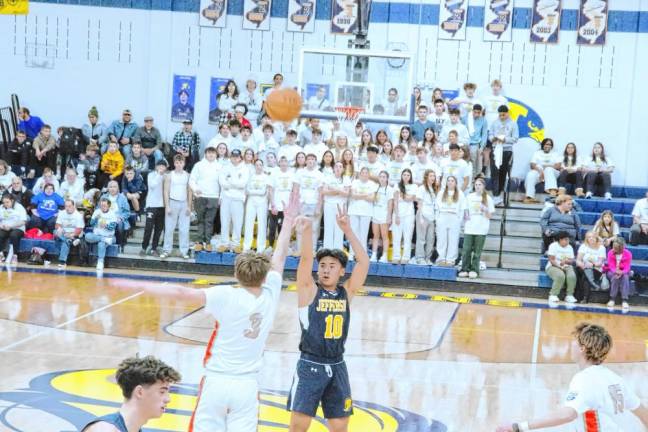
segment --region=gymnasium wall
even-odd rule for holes
[[[89,106],[96,105],[105,124],[118,117],[123,108],[130,108],[140,123],[144,115],[153,115],[163,134],[170,138],[180,125],[170,121],[173,74],[197,75],[195,127],[206,140],[215,134],[215,127],[207,124],[210,77],[235,77],[241,86],[250,74],[262,83],[269,83],[274,72],[283,72],[287,84],[296,84],[300,47],[346,47],[348,38],[329,33],[330,1],[318,0],[314,33],[286,33],[287,0],[273,0],[270,31],[241,30],[242,0],[229,0],[226,28],[218,29],[198,27],[198,0],[68,0],[59,2],[31,2],[29,16],[0,16],[0,105],[9,104],[9,94],[18,93],[22,103],[53,126],[84,123]],[[559,44],[545,45],[529,43],[530,0],[515,1],[513,42],[483,42],[483,1],[469,1],[467,36],[465,42],[438,40],[438,2],[413,1],[374,2],[369,35],[373,49],[399,49],[415,53],[415,82],[429,87],[456,88],[466,81],[476,82],[486,92],[488,82],[499,77],[504,83],[506,95],[521,102],[522,114],[538,126],[541,119],[545,136],[553,137],[560,152],[567,141],[575,141],[581,152],[590,150],[594,141],[603,141],[618,167],[613,179],[615,184],[648,185],[648,138],[641,127],[648,116],[648,0],[611,0],[607,43],[602,48],[576,45],[577,0],[564,0]],[[519,144],[514,171],[521,175],[537,142],[527,135]]]

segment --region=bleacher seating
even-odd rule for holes
[[[58,256],[60,249],[56,241],[52,240],[45,240],[25,239],[23,238],[20,244],[19,253],[29,253],[33,247],[39,247],[45,249],[46,254]],[[106,257],[118,257],[119,247],[113,244],[106,248]],[[96,244],[92,244],[89,249],[91,256],[96,256]]]

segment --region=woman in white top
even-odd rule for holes
[[[367,149],[371,146],[373,146],[373,140],[371,132],[367,129],[362,131],[359,145],[356,150],[357,161],[360,163],[367,162]]]
[[[256,171],[255,160],[255,153],[252,149],[248,148],[243,153],[243,159],[245,166],[248,170],[250,176],[254,175]]]
[[[435,234],[436,204],[436,197],[438,189],[436,174],[432,169],[424,171],[422,184],[417,191],[417,198],[418,208],[416,220],[416,246],[415,250],[416,264],[421,265],[432,265],[431,258],[434,250]]]
[[[344,234],[337,224],[336,219],[338,210],[338,206],[343,206],[347,204],[348,199],[351,189],[351,179],[347,177],[343,176],[343,166],[341,162],[336,162],[333,167],[333,175],[325,175],[322,191],[323,201],[324,235],[323,247],[329,249],[343,249],[343,244]]]
[[[590,295],[591,289],[600,290],[603,279],[603,267],[606,257],[606,251],[599,238],[593,230],[586,233],[584,241],[581,245],[578,250],[576,261],[576,271],[579,285],[583,294],[583,303],[588,303]]]
[[[438,258],[436,264],[442,266],[454,266],[456,260],[458,255],[458,247],[462,220],[464,219],[465,207],[465,198],[463,193],[459,190],[456,177],[450,174],[447,178],[445,183],[437,197],[437,207],[438,211],[436,223],[437,245]]]
[[[436,164],[438,166],[442,166],[443,162],[446,158],[444,155],[443,147],[442,143],[438,142],[436,142],[432,147],[430,155],[428,156],[429,160]]]
[[[12,180],[15,176],[8,164],[4,160],[0,159],[0,194],[11,186]]]
[[[293,168],[294,172],[296,173],[302,169],[306,168],[306,155],[304,152],[300,151],[296,154],[295,158],[295,162]]]
[[[364,167],[360,172],[359,178],[351,182],[351,190],[348,211],[352,230],[358,237],[365,251],[367,250],[367,244],[369,227],[373,213],[373,204],[375,195],[378,185],[374,182],[370,181],[368,168]],[[353,261],[356,251],[352,250],[349,259]]]
[[[354,154],[351,149],[347,149],[342,152],[341,161],[343,165],[343,175],[350,178],[352,180],[356,178],[356,165],[354,159]]]
[[[178,226],[179,236],[179,247],[181,255],[185,259],[189,259],[189,240],[190,218],[192,206],[192,192],[189,186],[189,174],[184,170],[185,162],[184,156],[177,154],[173,159],[175,168],[170,174],[165,177],[163,186],[164,194],[164,203],[166,211],[165,222],[163,252],[159,255],[163,260],[169,256],[173,248],[173,237],[176,226]]]
[[[216,151],[217,155],[216,159],[222,167],[230,164],[229,155],[229,151],[228,147],[226,143],[219,143],[216,147]]]
[[[411,255],[412,238],[414,229],[415,215],[414,202],[416,198],[417,186],[413,183],[412,172],[408,167],[401,172],[401,176],[394,194],[394,205],[392,230],[393,250],[392,262],[396,264],[401,263],[405,264],[409,262]],[[401,256],[401,241],[403,241],[403,252]]]
[[[392,219],[393,205],[393,200],[395,189],[389,185],[389,176],[388,172],[383,170],[379,172],[378,179],[379,181],[374,200],[372,218],[372,233],[373,231],[371,261],[374,262],[378,260],[377,256],[380,239],[382,239],[382,254],[379,261],[382,263],[388,263],[389,235],[389,223]]]
[[[244,251],[249,251],[252,247],[252,243],[254,235],[254,224],[257,220],[257,238],[256,251],[260,253],[264,252],[266,248],[266,240],[268,213],[269,202],[273,202],[272,195],[273,191],[271,183],[271,179],[264,171],[264,166],[263,161],[257,160],[254,164],[255,168],[255,172],[249,177],[246,188],[247,201],[246,199],[244,234]]]
[[[466,197],[467,217],[464,227],[464,238],[462,258],[462,265],[459,276],[474,279],[479,276],[480,258],[490,226],[490,220],[495,210],[494,203],[491,197],[486,191],[486,186],[485,181],[482,177],[478,177],[474,183],[474,191]]]
[[[586,198],[591,198],[594,193],[596,184],[600,185],[604,195],[607,200],[612,199],[611,190],[611,175],[615,168],[612,160],[606,156],[603,144],[599,142],[594,144],[591,157],[589,157],[582,162],[581,167],[586,187]]]
[[[11,259],[11,264],[17,264],[17,259],[20,241],[24,235],[25,226],[28,219],[27,214],[24,208],[21,204],[16,202],[14,196],[5,193],[0,204],[0,263],[3,263],[9,256],[9,245],[13,246],[13,251]]]
[[[320,163],[320,171],[326,176],[334,176],[334,167],[335,163],[333,154],[330,150],[326,150],[322,155],[322,159]]]
[[[468,185],[464,193],[466,195],[472,190],[470,185],[473,185],[473,164],[471,160],[470,151],[466,146],[462,146],[459,151],[460,155],[460,159],[463,159],[466,163],[466,175],[468,178]]]
[[[570,238],[569,234],[565,231],[559,231],[554,238],[556,239],[549,247],[547,251],[548,262],[545,269],[546,273],[552,280],[552,286],[549,297],[549,302],[554,303],[559,301],[559,295],[563,285],[566,284],[566,288],[567,294],[564,300],[568,303],[576,303],[577,301],[574,294],[577,278],[573,268],[574,252],[572,247],[569,242]]]
[[[379,156],[379,160],[383,165],[387,165],[392,159],[393,146],[391,142],[392,141],[386,141],[381,148],[381,152]]]

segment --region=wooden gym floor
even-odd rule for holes
[[[540,300],[454,296],[367,287],[365,296],[355,298],[346,356],[356,409],[351,422],[351,432],[398,431],[492,431],[500,421],[521,419],[545,413],[560,402],[577,367],[570,361],[570,331],[576,323],[585,320],[607,326],[614,338],[615,346],[609,358],[609,366],[625,378],[648,404],[648,309],[633,308],[627,315],[616,309],[612,314],[602,306],[550,309]],[[112,378],[113,369],[125,356],[154,354],[180,370],[184,379],[175,388],[169,409],[161,419],[150,422],[148,431],[185,431],[195,402],[205,344],[214,324],[207,314],[190,303],[156,299],[141,290],[147,284],[186,284],[200,288],[229,282],[229,278],[203,277],[193,280],[181,275],[106,270],[100,279],[92,271],[71,269],[60,275],[54,269],[21,267],[0,272],[0,335],[0,431],[74,431],[94,416],[113,411],[120,403],[120,393]],[[283,409],[296,362],[299,333],[294,289],[288,281],[268,344],[263,372],[259,431],[266,432],[286,431],[289,414]],[[319,417],[310,430],[326,431],[323,420]],[[551,430],[573,431],[573,426]],[[628,431],[642,431],[637,424]]]

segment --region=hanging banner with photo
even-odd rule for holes
[[[466,0],[443,0],[440,5],[439,20],[439,31],[438,38],[446,40],[465,40],[466,36],[466,21],[467,9]]]
[[[185,120],[193,120],[194,115],[196,76],[174,75],[173,86],[171,120],[175,122],[181,122]]]
[[[530,42],[541,43],[558,43],[561,15],[561,0],[534,0],[532,21],[530,37]]]
[[[244,0],[243,29],[256,30],[270,30],[270,20],[271,0]]]
[[[513,6],[513,0],[486,0],[484,11],[484,41],[509,42],[512,40],[512,28]]]
[[[331,33],[346,35],[353,34],[358,26],[358,0],[331,0]],[[368,20],[371,7],[371,0],[366,0],[361,4],[364,8],[362,12],[362,27],[366,32],[368,24]]]
[[[605,44],[607,33],[608,9],[608,0],[581,0],[580,7],[577,42],[579,44],[598,46]]]
[[[0,0],[0,15],[27,15],[29,12],[29,0]]]
[[[199,25],[202,26],[216,28],[223,28],[226,26],[227,6],[227,0],[200,0],[200,10]]]
[[[298,32],[307,32],[311,33],[314,32],[315,19],[316,1],[318,0],[288,0],[288,8],[287,31]]]
[[[226,85],[230,78],[211,77],[210,88],[209,111],[209,118],[208,122],[211,124],[220,124],[222,120],[224,113],[219,109],[218,104],[218,97],[220,93],[224,91]]]

